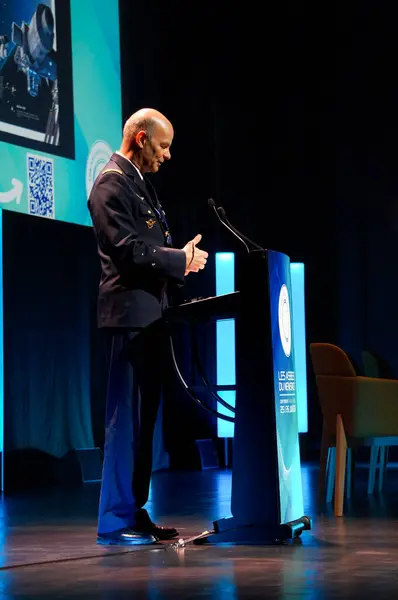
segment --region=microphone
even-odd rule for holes
[[[232,227],[227,224],[220,216],[219,211],[216,206],[215,202],[213,198],[209,198],[208,203],[209,207],[213,209],[218,219],[224,227],[226,227],[245,247],[248,253],[250,253],[250,252],[249,248],[244,240],[240,237],[238,233],[236,233]]]
[[[225,221],[232,230],[237,234],[238,234],[244,239],[248,242],[253,245],[253,247],[262,251],[265,249],[240,232],[230,223],[226,215],[226,213],[223,207],[219,206],[217,209],[218,214],[220,215],[221,219]]]
[[[243,243],[248,253],[250,253],[250,249],[244,240],[250,243],[254,248],[264,251],[264,249],[249,238],[243,234],[232,225],[227,218],[226,213],[223,207],[217,207],[213,198],[208,198],[208,204],[210,208],[213,208],[220,222],[238,239]]]

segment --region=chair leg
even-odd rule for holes
[[[352,448],[348,448],[347,451],[347,478],[346,493],[347,499],[351,499],[352,484],[353,458],[353,453]]]
[[[377,463],[378,456],[380,447],[375,445],[376,446],[371,446],[370,457],[369,471],[368,482],[368,491],[367,489],[368,495],[373,494],[375,482]]]
[[[347,442],[343,423],[341,415],[338,413],[336,421],[336,469],[335,492],[334,514],[337,517],[343,516],[344,493],[347,449]]]
[[[336,465],[336,447],[330,447],[328,453],[329,458],[328,462],[327,479],[327,485],[326,504],[330,504],[332,501],[335,479]]]
[[[383,446],[381,447],[380,448],[379,469],[378,489],[380,493],[381,492],[383,487],[384,471],[385,473],[386,464],[386,460],[387,448],[389,447]]]
[[[319,509],[322,506],[325,492],[325,484],[327,477],[327,473],[330,467],[330,462],[329,441],[327,436],[324,430],[322,432],[322,436],[320,454],[320,464],[318,484],[318,494],[317,501]]]
[[[352,471],[351,480],[351,493],[352,495],[355,485],[355,476],[357,460],[357,448],[355,448],[357,447],[351,448],[351,473]]]

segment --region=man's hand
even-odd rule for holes
[[[207,261],[208,253],[205,251],[198,249],[197,244],[202,240],[202,235],[198,233],[195,238],[186,244],[183,249],[186,255],[186,265],[185,276],[191,272],[197,272],[205,267]]]

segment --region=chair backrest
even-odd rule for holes
[[[355,394],[355,383],[357,379],[357,373],[349,357],[342,349],[335,345],[327,343],[310,343],[310,351],[313,368],[316,378],[317,391],[323,418],[323,434],[330,437],[336,435],[336,414],[346,415],[352,405]]]
[[[310,348],[311,356],[316,379],[317,390],[323,418],[323,434],[332,439],[336,432],[336,418],[338,414],[342,416],[345,431],[348,436],[355,438],[394,436],[398,435],[398,381],[359,376],[356,371],[348,355],[340,348],[332,344],[322,343],[311,343]]]
[[[355,377],[356,373],[355,369],[347,354],[342,349],[335,345],[327,343],[310,343],[310,351],[315,375],[331,375],[343,377]]]
[[[365,350],[362,353],[362,360],[364,371],[365,376],[370,377],[380,377],[380,369],[379,362],[374,354],[369,351]]]
[[[374,377],[388,379],[396,379],[396,375],[393,368],[386,359],[377,353],[373,351],[367,350],[362,350],[362,360],[364,371],[364,375],[370,377]]]

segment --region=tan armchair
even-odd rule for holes
[[[311,356],[323,420],[320,466],[319,495],[325,489],[326,468],[329,448],[336,445],[335,466],[334,516],[343,516],[347,448],[364,445],[374,448],[395,443],[394,439],[398,434],[398,380],[366,377],[358,376],[347,354],[337,346],[325,343],[311,343],[310,348]],[[370,462],[375,463],[374,451]]]

